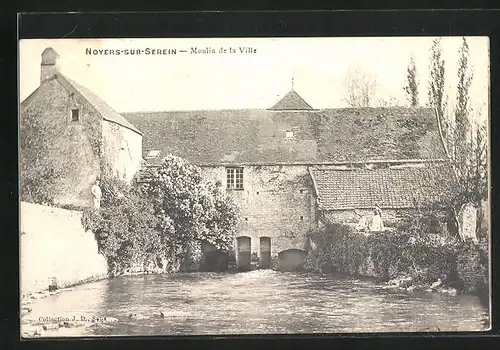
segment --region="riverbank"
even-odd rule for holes
[[[489,294],[489,245],[487,240],[473,241],[464,241],[454,237],[432,234],[406,232],[401,230],[390,233],[382,233],[366,236],[343,225],[331,224],[310,236],[314,246],[306,257],[305,269],[312,272],[345,273],[352,276],[364,276],[373,277],[384,283],[389,288],[411,291],[418,290],[451,294],[470,293],[483,297]]]

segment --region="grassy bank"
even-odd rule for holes
[[[406,287],[428,289],[434,282],[441,281],[441,287],[453,288],[460,292],[471,292],[481,295],[488,294],[489,277],[488,268],[488,242],[484,240],[477,243],[434,234],[416,234],[398,230],[390,232],[367,235],[358,232],[348,226],[336,224],[329,224],[321,230],[310,235],[315,247],[309,253],[306,260],[306,269],[313,272],[330,273],[341,273],[357,276],[368,276],[377,278],[381,282],[397,281],[404,281]]]

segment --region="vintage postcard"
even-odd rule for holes
[[[489,108],[489,41],[487,37],[341,37],[329,38],[133,39],[32,39],[19,41],[20,248],[21,334],[22,338],[61,337],[348,333],[485,331],[490,329]]]

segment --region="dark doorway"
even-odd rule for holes
[[[295,249],[291,249],[280,252],[278,255],[278,271],[298,271],[303,270],[306,254],[305,250]]]
[[[237,242],[236,253],[236,257],[237,269],[240,271],[246,271],[250,270],[251,254],[251,237],[247,236],[241,236],[236,238]]]
[[[259,262],[260,268],[265,269],[269,269],[271,264],[271,238],[269,237],[260,237],[260,257]]]
[[[203,260],[200,269],[203,272],[220,272],[228,270],[228,264],[229,256],[228,252],[217,249],[214,245],[206,241],[203,241],[202,244]]]

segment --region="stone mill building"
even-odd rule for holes
[[[56,202],[64,204],[91,205],[90,187],[105,167],[124,179],[131,180],[145,162],[145,168],[154,168],[164,155],[171,154],[182,157],[201,167],[206,180],[221,183],[223,189],[232,195],[241,206],[241,222],[235,241],[237,260],[241,266],[248,266],[251,252],[258,256],[262,267],[268,267],[275,258],[283,268],[294,268],[301,265],[305,256],[309,233],[327,220],[355,226],[358,220],[357,213],[370,214],[376,204],[382,209],[384,222],[389,225],[420,202],[438,195],[442,183],[449,175],[446,153],[434,111],[429,108],[369,108],[315,109],[293,88],[268,109],[200,110],[117,113],[92,92],[59,72],[57,62],[58,54],[50,47],[42,53],[40,87],[21,103],[21,124],[25,113],[38,112],[53,132],[55,143],[47,156],[65,160],[68,171],[60,181],[60,192]]]
[[[445,151],[434,111],[429,108],[378,108],[314,109],[293,88],[269,109],[173,111],[123,114],[144,133],[144,158],[151,168],[166,154],[181,156],[200,166],[207,180],[220,183],[240,204],[242,216],[236,239],[236,258],[240,265],[248,266],[251,252],[259,257],[261,266],[268,267],[270,260],[276,259],[280,268],[289,269],[300,267],[306,254],[309,233],[327,220],[355,226],[359,219],[358,214],[371,215],[376,204],[382,209],[385,223],[390,225],[396,222],[406,210],[411,210],[422,201],[439,195],[443,180],[450,175]]]

